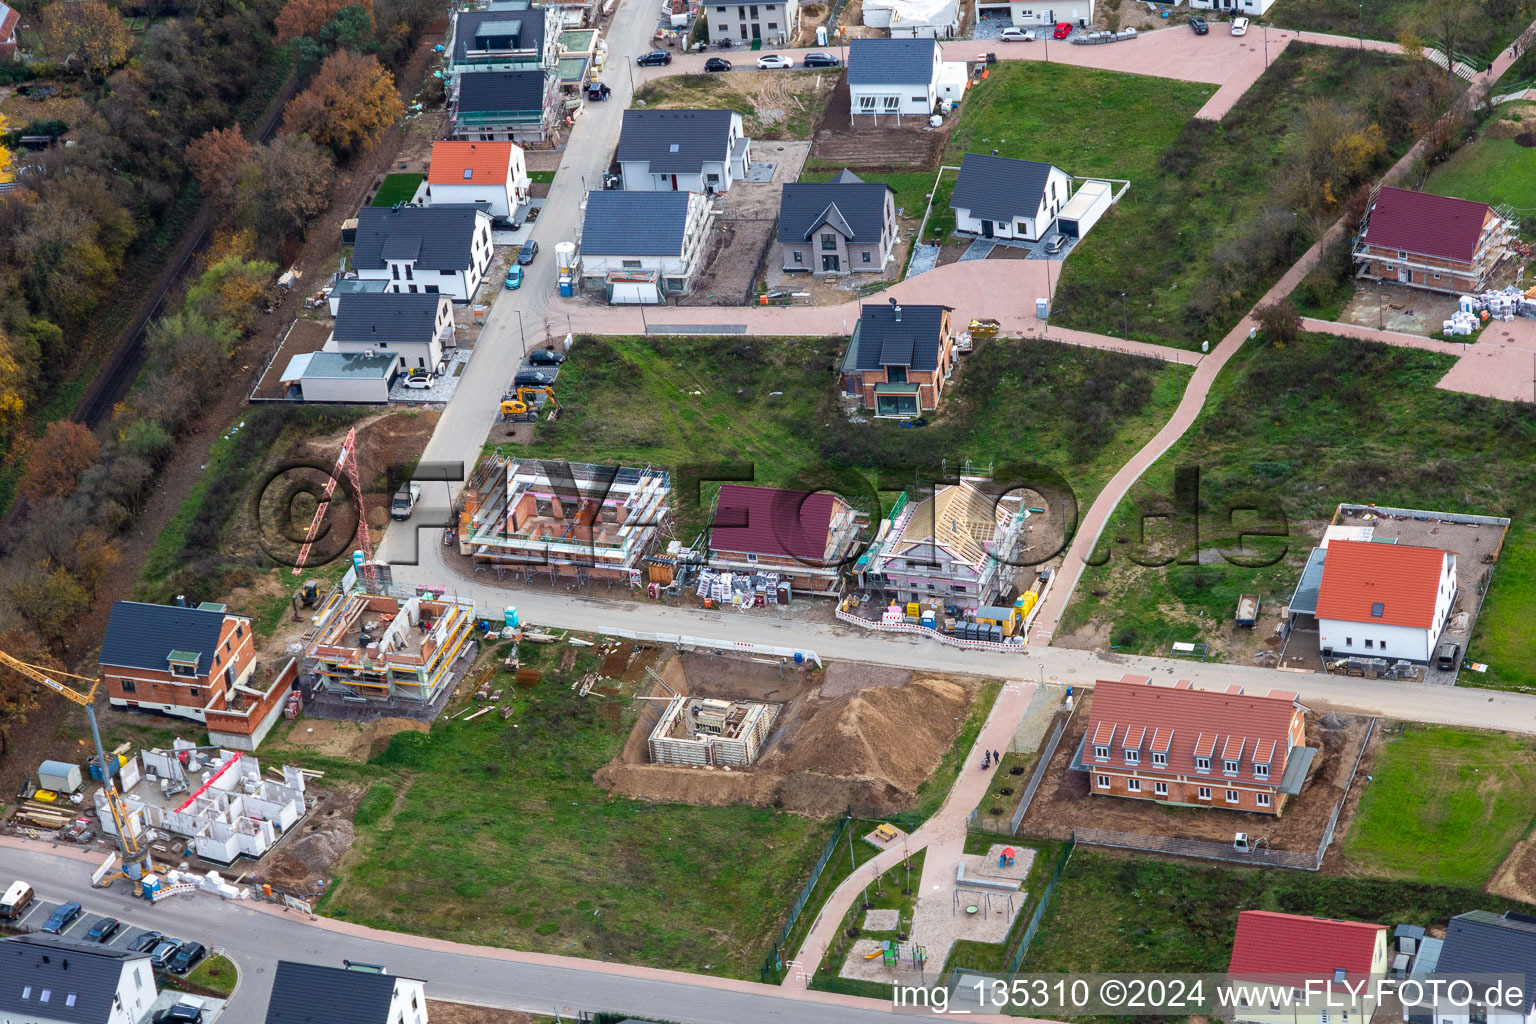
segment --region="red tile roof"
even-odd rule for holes
[[[1356,981],[1372,972],[1377,936],[1386,931],[1386,926],[1247,909],[1239,914],[1229,969],[1233,975],[1297,975],[1308,978],[1332,979],[1336,970],[1343,969],[1351,980]]]
[[[18,11],[4,3],[0,3],[0,43],[9,40],[19,21],[20,16]]]
[[[1213,779],[1213,786],[1229,781],[1279,786],[1291,747],[1290,729],[1293,713],[1300,707],[1291,695],[1245,695],[1153,684],[1144,677],[1128,676],[1116,681],[1097,681],[1094,690],[1087,732],[1093,744],[1111,746],[1109,762],[1096,761],[1090,748],[1082,750],[1083,765],[1127,766],[1121,746],[1128,731],[1133,737],[1143,728],[1152,729],[1155,744],[1170,735],[1167,767],[1150,767],[1150,758],[1142,756],[1135,767],[1144,774],[1166,773]],[[1240,744],[1249,756],[1241,758],[1237,775],[1226,775],[1218,759],[1207,772],[1196,772],[1195,756],[1209,756],[1219,742],[1235,752]],[[1251,752],[1268,741],[1276,747],[1266,778],[1254,775]]]
[[[1489,209],[1488,204],[1383,186],[1379,191],[1375,204],[1371,211],[1365,241],[1369,245],[1468,263],[1473,259]]]
[[[429,185],[505,185],[509,177],[509,169],[512,159],[513,142],[457,141],[438,141],[433,144],[428,180]]]
[[[830,493],[794,491],[729,484],[721,487],[712,528],[710,546],[715,551],[791,557],[818,563],[825,557],[831,521],[835,507],[842,501]]]
[[[1431,628],[1446,551],[1441,549],[1369,542],[1334,540],[1327,549],[1316,607],[1316,618],[1422,628]],[[1380,615],[1371,614],[1380,605]]]

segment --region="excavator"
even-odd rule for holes
[[[519,386],[512,395],[503,399],[500,406],[501,413],[510,422],[533,422],[537,419],[538,409],[534,399],[541,394],[545,396],[552,412],[559,414],[561,406],[555,396],[552,388],[547,386],[533,387]]]
[[[104,887],[120,877],[132,881],[135,895],[142,895],[143,877],[155,869],[147,849],[142,847],[139,837],[130,834],[127,809],[118,790],[103,747],[93,706],[99,680],[26,663],[0,650],[0,665],[43,685],[69,700],[85,708],[99,763],[102,767],[103,783],[107,806],[113,818],[121,863],[115,872],[94,883]],[[89,690],[83,693],[54,679],[52,675],[61,675],[91,683]]]

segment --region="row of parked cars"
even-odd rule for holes
[[[841,66],[841,59],[832,54],[823,52],[809,52],[802,59],[801,68],[834,68]],[[791,69],[796,66],[793,59],[779,54],[764,54],[756,60],[756,67],[761,70]],[[658,49],[641,55],[635,60],[639,66],[665,66],[671,63],[672,55],[669,51]],[[733,70],[733,62],[721,57],[711,57],[704,63],[704,71],[712,73],[727,72]],[[606,98],[608,93],[604,92],[597,98]]]
[[[127,947],[130,951],[149,954],[154,968],[180,975],[188,973],[208,954],[204,944],[193,941],[186,942],[168,937],[158,931],[147,931],[132,940]],[[60,935],[71,925],[82,912],[82,905],[75,901],[67,901],[56,908],[43,925],[42,932]],[[123,925],[117,918],[101,917],[93,923],[80,940],[87,943],[109,943],[119,932]]]

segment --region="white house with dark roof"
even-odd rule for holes
[[[817,183],[800,182],[784,184],[777,232],[785,272],[809,272],[817,277],[862,272],[882,273],[893,259],[897,230],[893,191],[887,184],[867,183],[845,168],[831,182]]]
[[[453,343],[454,323],[451,298],[444,294],[379,293],[346,295],[340,300],[333,330],[323,349],[327,352],[354,353],[388,352],[398,357],[398,370],[423,369],[436,372],[443,362],[443,345]]]
[[[956,213],[956,231],[981,237],[1037,241],[1054,232],[1057,214],[1071,197],[1071,177],[1052,164],[970,153],[965,155],[951,198],[950,207]]]
[[[460,9],[453,14],[450,43],[447,48],[447,68],[453,74],[553,68],[557,66],[560,17],[556,11],[545,9],[514,10],[483,8],[478,10]]]
[[[428,1024],[429,1018],[423,981],[387,973],[382,967],[356,964],[345,967],[333,967],[279,960],[274,974],[264,1024]]]
[[[852,116],[869,115],[877,118],[881,115],[926,117],[933,113],[939,98],[939,84],[943,62],[940,45],[936,39],[856,38],[849,41],[847,78]]]
[[[1092,24],[1095,10],[1094,0],[978,0],[978,18],[995,23],[999,21],[1016,26],[1027,27],[1053,26],[1061,22],[1068,22],[1083,29]],[[1224,0],[1229,4],[1235,2],[1253,2],[1253,0]],[[1191,0],[1192,6],[1199,6],[1198,0]]]
[[[0,1020],[10,1024],[142,1024],[147,1021],[158,994],[149,953],[135,953],[119,946],[78,942],[43,933],[18,935],[0,940]]]
[[[798,27],[800,10],[798,0],[767,0],[763,3],[752,0],[727,0],[723,3],[716,0],[701,6],[700,11],[708,26],[710,40],[715,42],[726,41],[750,42],[760,40],[769,45],[788,45]]]
[[[451,135],[458,140],[505,141],[532,144],[548,141],[559,129],[559,72],[553,68],[527,68],[518,70],[480,71],[456,75],[450,93]]]
[[[742,115],[728,110],[688,109],[626,109],[616,154],[624,191],[687,191],[721,193],[728,191],[733,183],[745,177],[750,160],[750,139],[744,135]]]
[[[1218,10],[1236,15],[1253,16],[1265,15],[1277,0],[1190,0],[1190,8]]]
[[[405,293],[445,294],[457,302],[468,302],[473,297],[489,267],[493,255],[490,213],[483,207],[471,205],[436,205],[429,207],[404,206],[397,208],[366,207],[359,211],[353,258],[354,268],[359,278],[386,281],[390,292]]]
[[[709,229],[713,221],[711,206],[704,193],[690,191],[664,192],[591,191],[587,196],[580,246],[581,277],[585,290],[603,293],[611,304],[658,303],[668,295],[684,294],[690,291],[705,261]]]
[[[1536,917],[1512,910],[1500,914],[1477,910],[1450,917],[1437,960],[1427,973],[1415,962],[1415,974],[1426,973],[1446,977],[1466,977],[1478,975],[1522,976],[1527,979],[1518,999],[1508,997],[1504,1006],[1491,1006],[1459,997],[1454,1001],[1443,988],[1439,1004],[1432,1001],[1433,993],[1426,988],[1424,1004],[1404,1008],[1404,1019],[1413,1024],[1529,1024],[1536,1019],[1536,1004],[1531,979],[1536,978]],[[1487,985],[1475,984],[1474,992],[1486,991]],[[1434,939],[1425,939],[1425,950]]]

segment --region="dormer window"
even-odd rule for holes
[[[1208,757],[1198,757],[1195,759],[1196,763],[1196,770],[1199,772],[1206,772],[1210,771],[1211,765],[1211,759]]]
[[[1225,759],[1223,763],[1224,774],[1229,775],[1236,775],[1238,772],[1238,760]]]
[[[186,677],[196,677],[199,660],[199,655],[195,652],[172,650],[168,656],[168,662],[172,675]]]
[[[1167,767],[1167,753],[1160,751],[1154,751],[1152,754],[1152,766],[1163,768]]]
[[[1255,764],[1253,767],[1255,777],[1261,779],[1267,779],[1269,776],[1270,765],[1266,764]]]
[[[1139,764],[1139,750],[1128,748],[1124,750],[1124,758],[1126,763],[1132,765]]]
[[[1101,761],[1109,761],[1109,747],[1105,745],[1095,745],[1093,749],[1095,759]]]

